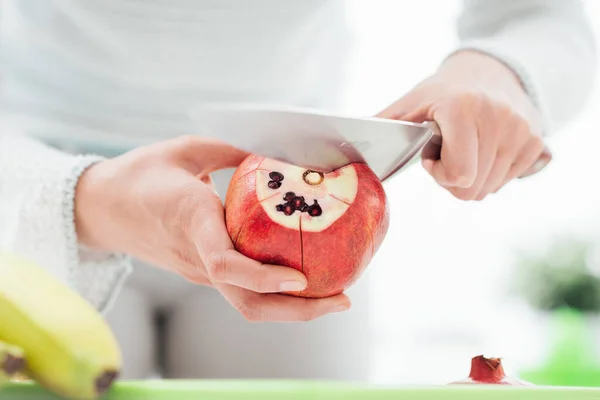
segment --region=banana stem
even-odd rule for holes
[[[19,347],[0,341],[0,386],[12,380],[24,371],[26,364],[23,350]]]

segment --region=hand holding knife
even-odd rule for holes
[[[420,154],[423,159],[440,160],[443,145],[442,134],[437,123],[430,121],[419,123],[372,117],[355,117],[331,114],[309,109],[253,104],[220,103],[198,105],[189,114],[199,128],[200,135],[217,139],[249,152],[321,172],[328,172],[353,162],[366,162],[383,183],[398,174],[403,168]],[[522,177],[534,174],[547,165],[553,156],[546,146],[540,158]]]

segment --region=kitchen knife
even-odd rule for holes
[[[195,106],[188,114],[198,127],[198,134],[223,141],[243,150],[321,172],[328,172],[353,162],[366,162],[378,177],[384,181],[394,176],[411,161],[415,161],[418,153],[424,158],[439,159],[442,145],[442,137],[438,125],[432,121],[417,123],[372,117],[356,117],[327,113],[311,109],[286,107],[261,104],[235,103],[209,103]],[[547,150],[535,170],[529,171],[526,175],[537,172],[550,161],[551,155]]]

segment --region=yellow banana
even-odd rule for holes
[[[0,341],[0,388],[5,383],[14,379],[15,375],[21,372],[25,366],[25,360],[23,350],[19,347]]]
[[[74,291],[31,261],[11,253],[0,252],[0,339],[21,347],[26,355],[28,376],[55,393],[66,398],[86,400],[95,399],[107,391],[117,377],[121,367],[121,356],[117,341],[101,315],[88,303]]]

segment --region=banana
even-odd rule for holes
[[[118,344],[112,332],[100,314],[88,303],[73,290],[31,261],[12,253],[0,252],[0,339],[22,348],[27,358],[27,375],[51,391],[67,399],[82,400],[90,400],[98,398],[108,390],[120,372],[122,360]]]
[[[24,351],[19,347],[0,341],[0,388],[5,383],[14,380],[15,376],[23,370],[25,365]]]

